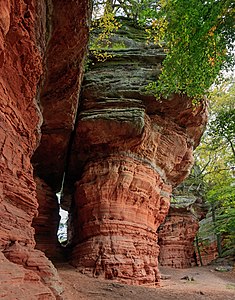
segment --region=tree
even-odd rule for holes
[[[222,99],[222,105],[216,109],[216,105],[214,104],[214,113],[209,124],[209,128],[208,133],[213,139],[213,143],[218,145],[219,144],[223,144],[227,146],[232,151],[232,155],[231,160],[235,161],[235,104],[234,106],[235,100],[235,83],[231,83],[227,91],[225,90],[219,91],[219,96],[217,90],[217,103]],[[211,96],[213,99],[213,95],[216,95],[216,90]],[[216,104],[216,99],[214,99],[214,103]]]
[[[235,5],[233,0],[224,1],[184,0],[171,0],[167,1],[161,1],[161,8],[159,12],[159,16],[155,22],[153,28],[153,35],[155,42],[165,41],[168,52],[167,56],[163,63],[163,69],[159,79],[159,83],[156,87],[156,92],[166,96],[174,92],[186,94],[190,97],[200,98],[206,93],[217,77],[222,68],[228,68],[234,65],[233,55],[231,51],[234,47],[234,40],[235,36],[234,29]],[[155,38],[154,33],[157,33]]]
[[[163,63],[162,72],[156,82],[150,84],[148,88],[158,96],[166,97],[173,93],[179,93],[186,94],[190,97],[197,99],[201,98],[208,90],[218,76],[223,68],[231,68],[234,64],[234,56],[232,52],[234,48],[235,34],[234,26],[235,10],[235,2],[232,0],[166,0],[152,1],[154,0],[94,0],[94,7],[99,7],[99,11],[102,11],[101,6],[103,4],[103,12],[109,6],[109,12],[116,16],[124,16],[130,18],[137,24],[147,26],[146,29],[149,35],[149,40],[160,44],[166,49],[167,55]]]
[[[104,11],[108,9],[108,11],[113,13],[116,16],[123,16],[133,20],[137,25],[137,23],[141,24],[141,23],[146,25],[146,22],[156,17],[156,11],[159,10],[160,6],[159,5],[159,1],[153,0],[94,0],[93,3],[93,7],[95,11],[95,14],[98,15],[96,11]]]
[[[201,144],[196,151],[196,162],[201,170],[199,176],[204,181],[205,191],[205,197],[211,208],[212,218],[214,225],[214,232],[217,237],[217,246],[220,255],[228,254],[235,246],[235,182],[234,169],[235,163],[234,148],[235,128],[234,95],[235,83],[224,86],[215,89],[211,96],[211,108],[210,119],[207,130]],[[223,241],[220,240],[222,236]]]

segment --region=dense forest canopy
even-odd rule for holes
[[[160,0],[156,1],[150,0],[93,0],[94,12],[94,19],[99,18],[101,26],[105,33],[102,37],[107,36],[119,28],[118,24],[114,18],[118,16],[123,16],[133,20],[136,25],[144,27],[149,37],[148,41],[160,44],[166,49],[167,55],[163,63],[162,72],[159,79],[149,85],[149,90],[153,91],[156,95],[165,97],[173,93],[182,93],[197,100],[207,93],[210,87],[217,79],[222,77],[222,70],[233,68],[234,64],[235,27],[234,23],[235,15],[235,2],[232,0],[213,0],[209,1],[201,0]]]

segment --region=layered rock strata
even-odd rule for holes
[[[32,288],[30,296],[39,298],[47,295],[48,299],[55,299],[54,291],[45,286],[45,280],[49,279],[55,270],[43,254],[35,251],[34,231],[30,224],[37,211],[36,187],[33,177],[33,171],[30,159],[38,143],[39,137],[39,128],[42,118],[35,98],[37,85],[42,71],[42,58],[36,46],[36,35],[34,29],[36,10],[34,1],[29,1],[28,5],[23,1],[1,1],[1,38],[0,51],[1,61],[0,94],[1,101],[0,112],[0,152],[1,156],[0,167],[1,172],[0,183],[0,227],[1,273],[0,289],[3,293],[14,293],[11,283],[7,290],[5,286],[16,278],[19,282],[20,296],[29,299],[28,292],[25,287],[31,284]],[[58,280],[56,295],[60,295],[62,291]],[[34,272],[29,269],[36,270],[38,265],[40,271]]]
[[[160,227],[158,232],[159,238],[160,253],[159,257],[159,261],[160,265],[165,266],[176,268],[188,268],[197,265],[196,250],[194,244],[194,240],[199,228],[199,222],[197,217],[190,211],[186,209],[173,209],[171,208],[165,222]]]
[[[33,157],[33,162],[37,175],[45,181],[53,190],[58,192],[60,190],[64,172],[71,133],[73,131],[77,110],[83,72],[84,59],[87,47],[89,26],[90,13],[91,9],[89,0],[71,1],[62,1],[54,0],[48,2],[48,9],[50,14],[47,18],[47,22],[49,27],[47,33],[49,39],[44,56],[45,72],[44,72],[39,95],[43,116],[43,123],[41,128],[42,136],[39,146]]]
[[[188,268],[195,265],[200,265],[197,255],[198,249],[197,250],[195,239],[198,234],[199,225],[199,221],[205,217],[208,210],[201,193],[199,192],[198,185],[194,183],[195,179],[190,178],[184,181],[185,182],[174,189],[169,212],[163,224],[159,228],[158,232],[160,249],[159,262],[162,266],[167,266],[175,268]],[[195,167],[194,172],[195,174]]]
[[[67,183],[76,181],[74,199],[72,206],[70,236],[72,250],[72,264],[91,272],[96,276],[101,275],[105,277],[133,284],[154,283],[159,283],[159,275],[157,258],[159,253],[156,230],[163,221],[168,211],[172,186],[182,181],[188,174],[193,162],[192,150],[199,140],[206,121],[206,109],[203,102],[197,107],[193,107],[189,98],[174,95],[169,99],[160,101],[145,93],[145,85],[160,73],[161,63],[165,55],[163,51],[154,45],[147,46],[141,39],[131,40],[122,29],[121,37],[115,36],[114,41],[121,42],[124,48],[117,51],[111,51],[113,57],[102,63],[96,62],[87,73],[84,80],[80,111],[71,156]],[[136,30],[125,25],[126,30]],[[68,205],[65,198],[64,205]]]
[[[166,185],[156,171],[147,163],[140,162],[137,158],[126,155],[114,155],[88,163],[86,166],[82,180],[77,183],[75,196],[76,202],[76,231],[74,238],[78,243],[73,252],[73,261],[75,265],[82,265],[92,268],[93,274],[97,276],[104,273],[106,278],[110,279],[118,278],[132,284],[136,284],[159,281],[159,277],[156,258],[158,257],[159,251],[156,241],[157,238],[155,230],[163,220],[168,210],[169,200],[170,186]]]
[[[197,254],[197,258],[198,264],[202,263],[203,266],[208,265],[212,263],[217,257],[218,259],[218,251],[216,239],[215,241],[209,242],[202,244],[204,243],[199,243],[201,259],[201,261],[200,263],[200,258],[198,252]]]
[[[217,237],[214,233],[214,224],[211,213],[210,211],[206,216],[205,218],[200,221],[200,226],[198,234],[198,244],[201,258],[201,262],[204,266],[209,264],[218,257]],[[200,262],[199,253],[197,253],[197,257],[199,263]],[[223,243],[222,238],[221,241]]]
[[[35,229],[35,234],[36,248],[44,252],[47,257],[53,261],[59,261],[63,260],[62,248],[58,240],[57,233],[59,225],[60,220],[59,211],[59,205],[58,200],[56,195],[48,185],[40,178],[36,177],[35,179],[36,185],[37,200],[39,205],[38,210],[38,216],[33,219],[32,225]]]
[[[82,26],[81,21],[86,19],[86,15],[81,7],[88,11],[87,1],[72,2],[68,1],[61,1],[7,0],[0,2],[0,226],[0,296],[9,299],[61,299],[63,292],[62,285],[55,269],[52,264],[41,251],[35,250],[34,229],[31,225],[34,218],[37,214],[38,203],[31,159],[39,143],[41,134],[40,127],[43,121],[43,117],[39,107],[40,99],[39,95],[40,81],[47,68],[47,74],[54,71],[48,61],[44,61],[47,44],[50,35],[61,34],[56,29],[61,30],[62,26],[57,27],[58,8],[70,8],[74,20],[76,12],[84,14],[76,23],[73,19],[74,24],[73,31],[79,31],[80,44],[87,39],[87,26]],[[61,66],[62,60],[66,66],[67,52],[60,51],[63,47],[68,49],[68,43],[62,45],[58,42],[56,46],[57,51],[51,52],[47,50]],[[79,81],[82,73],[79,67],[79,71],[73,73],[73,78],[79,90]],[[82,48],[79,52],[79,63],[87,45],[76,44],[76,48]],[[39,167],[43,159],[49,164],[46,156],[35,161]],[[43,110],[44,120],[48,109],[44,104]],[[71,74],[68,68],[62,74]],[[67,79],[71,84],[72,78],[68,75]],[[65,16],[69,20],[69,10]],[[58,81],[58,72],[54,81]],[[74,103],[71,99],[71,106],[74,107]],[[53,81],[53,76],[51,75],[49,80]],[[77,29],[82,28],[81,32]]]

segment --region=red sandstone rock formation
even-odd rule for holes
[[[2,252],[0,252],[0,263],[1,267],[0,272],[0,299],[24,299],[28,300],[44,298],[45,299],[56,299],[52,294],[50,289],[43,284],[40,277],[34,271],[27,269],[20,265],[11,262],[4,256]]]
[[[188,268],[196,264],[196,256],[194,244],[194,240],[198,230],[199,226],[199,222],[197,216],[193,215],[190,210],[184,209],[171,209],[167,217],[165,222],[161,226],[158,233],[159,235],[159,242],[160,248],[159,263],[163,266],[167,266],[177,268]]]
[[[164,223],[160,226],[158,231],[160,251],[159,262],[162,266],[168,266],[176,268],[187,268],[199,263],[196,257],[197,250],[194,244],[194,240],[198,232],[199,226],[199,221],[204,218],[207,212],[207,208],[201,196],[198,192],[197,187],[194,190],[192,183],[189,178],[189,181],[186,180],[182,185],[173,190],[173,195],[169,212]]]
[[[201,261],[203,265],[207,265],[209,264],[218,257],[217,237],[214,233],[214,223],[212,217],[211,212],[207,212],[209,213],[205,216],[205,218],[200,221],[200,228],[198,234],[198,244],[201,257]],[[200,259],[197,251],[197,258],[199,263],[200,263]],[[223,246],[223,240],[221,237],[221,242]]]
[[[192,163],[192,146],[187,143],[189,137],[181,127],[171,120],[166,120],[157,115],[149,116],[143,112],[143,119],[135,123],[136,114],[131,115],[125,120],[125,110],[118,108],[108,111],[106,107],[104,119],[101,111],[97,111],[97,118],[87,115],[83,118],[82,113],[77,129],[77,141],[83,155],[87,154],[89,161],[84,168],[81,180],[76,183],[75,202],[73,216],[74,227],[73,243],[77,244],[74,249],[72,257],[74,265],[93,269],[94,274],[103,273],[106,278],[113,278],[133,284],[150,283],[159,282],[157,259],[159,252],[156,230],[163,221],[170,205],[171,185],[177,183],[186,176]],[[107,122],[108,116],[116,113],[115,121]],[[90,135],[90,131],[98,133],[94,136]],[[142,123],[142,128],[137,127]],[[130,126],[133,120],[133,127]]]
[[[182,181],[188,174],[193,163],[192,151],[194,146],[198,144],[206,119],[206,110],[203,102],[196,108],[192,106],[190,99],[174,95],[168,100],[159,101],[143,92],[144,87],[148,79],[156,73],[164,56],[161,50],[153,46],[147,47],[135,40],[136,49],[126,49],[121,52],[114,53],[113,58],[103,63],[96,63],[86,75],[83,87],[81,105],[71,157],[67,184],[76,180],[74,200],[72,204],[71,217],[70,239],[72,248],[72,264],[94,273],[94,276],[102,275],[106,278],[114,278],[120,281],[134,284],[151,283],[159,283],[159,275],[157,258],[159,253],[156,230],[163,221],[168,211],[171,193],[171,187]],[[127,39],[123,38],[124,44]]]
[[[33,162],[38,176],[46,181],[53,190],[59,191],[61,187],[69,143],[71,133],[74,127],[78,104],[81,82],[83,74],[83,64],[87,45],[89,25],[89,15],[90,13],[89,0],[69,1],[62,1],[52,0],[53,9],[48,21],[51,27],[48,33],[50,37],[46,50],[45,57],[45,70],[39,98],[43,113],[42,136],[39,146],[33,158]]]
[[[48,171],[51,165],[56,164],[60,170],[58,177],[63,173],[64,159],[61,158],[66,151],[69,137],[68,130],[64,132],[66,142],[61,138],[62,134],[58,127],[72,130],[77,103],[77,96],[82,73],[81,64],[86,46],[87,34],[88,29],[86,24],[88,8],[87,1],[70,1],[0,0],[0,176],[0,288],[0,298],[16,299],[15,295],[21,299],[58,299],[62,297],[63,290],[55,269],[52,264],[41,251],[35,250],[34,229],[31,225],[34,218],[37,214],[38,203],[31,159],[39,143],[41,134],[40,129],[43,118],[46,130],[43,135],[49,135],[48,143],[42,145],[46,151],[41,154],[46,156],[38,156],[34,160],[39,172],[43,160],[44,176]],[[40,101],[40,77],[44,77],[44,98]],[[43,117],[39,107],[39,102],[43,110]],[[39,216],[38,220],[42,220],[44,216]],[[53,122],[58,119],[58,124]],[[57,148],[56,152],[51,150]],[[62,111],[62,114],[56,113]]]
[[[63,260],[63,256],[62,249],[57,237],[57,233],[59,225],[60,218],[59,213],[59,207],[58,200],[56,194],[52,190],[44,181],[37,177],[35,179],[37,196],[38,204],[39,204],[38,211],[38,216],[34,218],[32,225],[35,229],[35,234],[36,248],[44,252],[47,257],[53,261]]]
[[[155,230],[163,220],[168,210],[169,201],[168,196],[171,191],[170,187],[164,184],[161,178],[151,166],[139,161],[136,158],[118,154],[108,157],[91,162],[87,164],[81,181],[76,184],[76,191],[75,198],[77,202],[74,219],[77,225],[75,228],[74,240],[79,243],[75,248],[73,252],[73,261],[75,265],[83,265],[87,267],[91,267],[95,276],[105,273],[105,278],[111,279],[118,278],[132,284],[137,284],[149,282],[154,282],[159,280],[157,265],[157,259],[159,251],[156,241],[156,235]]]
[[[205,107],[203,103],[196,108],[192,107],[190,99],[176,95],[166,101],[157,102],[154,97],[145,95],[142,90],[149,80],[158,73],[161,62],[165,55],[162,50],[155,47],[143,48],[138,41],[133,43],[138,48],[117,53],[110,68],[110,62],[98,64],[87,74],[67,178],[72,186],[76,181],[71,224],[71,240],[73,264],[91,269],[95,276],[102,274],[107,278],[113,278],[134,284],[159,282],[157,259],[159,251],[156,230],[167,214],[172,185],[176,185],[186,177],[192,164],[192,149],[198,142],[205,123]],[[53,266],[41,251],[35,250],[34,229],[32,223],[36,230],[37,247],[52,255],[57,244],[55,237],[50,240],[49,248],[45,249],[45,239],[39,237],[46,232],[42,226],[48,218],[49,208],[44,210],[44,203],[57,206],[55,202],[51,202],[53,193],[60,188],[71,134],[74,126],[78,103],[78,96],[83,71],[82,66],[88,34],[87,20],[89,12],[88,1],[62,1],[9,0],[0,2],[0,142],[0,263],[0,297],[17,295],[26,299],[53,299],[63,297],[61,283]],[[31,160],[33,161],[35,176],[39,176],[46,183],[38,182],[38,190],[34,181]],[[55,234],[56,216],[50,231]],[[50,191],[49,198],[40,186]]]
[[[217,244],[216,240],[211,240],[213,241],[209,241],[202,243],[204,242],[199,243],[201,259],[204,266],[207,265],[208,265],[218,257],[218,251]],[[200,259],[198,253],[197,254],[197,260],[200,265]]]

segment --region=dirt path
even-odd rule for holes
[[[161,268],[162,277],[167,279],[162,280],[160,288],[137,286],[130,286],[114,282],[115,281],[107,281],[87,276],[82,274],[72,267],[66,264],[62,264],[57,266],[60,275],[64,283],[68,300],[114,300],[118,299],[133,300],[201,300],[209,299],[214,300],[235,300],[235,270],[227,272],[216,272],[213,267],[197,267],[189,269],[183,269]],[[184,277],[189,277],[185,279],[180,279]]]

